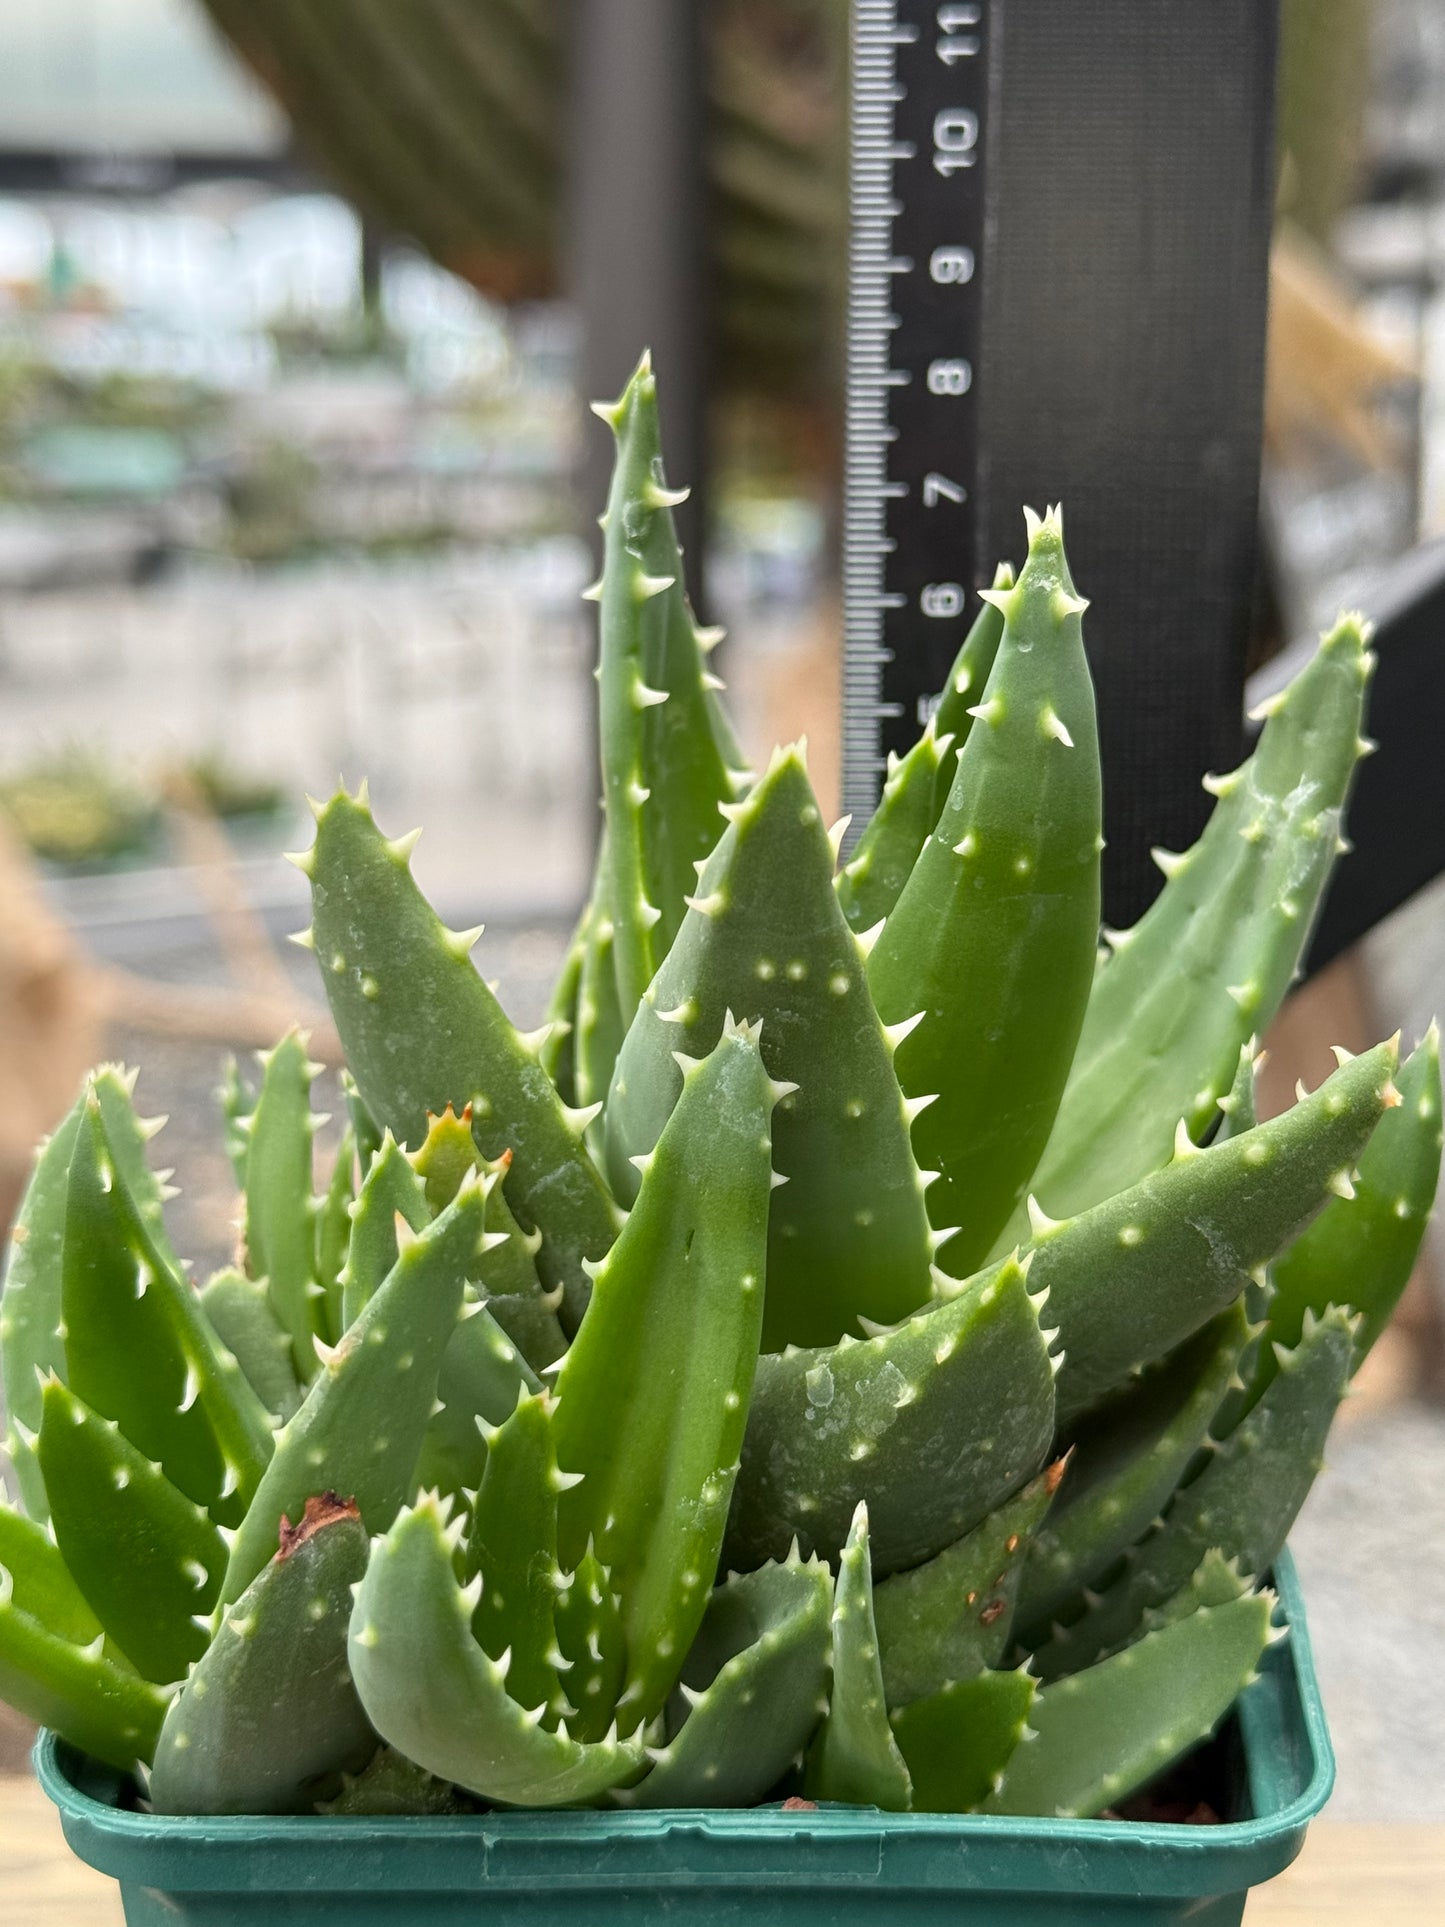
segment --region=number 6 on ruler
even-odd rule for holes
[[[924,615],[937,618],[951,618],[961,614],[965,605],[965,595],[961,584],[952,581],[931,583],[924,586],[920,593],[920,608]]]

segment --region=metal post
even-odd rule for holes
[[[360,218],[360,237],[358,271],[360,309],[363,329],[369,338],[379,341],[382,325],[382,286],[384,259],[384,244],[382,231],[364,212]]]
[[[651,346],[658,374],[666,461],[672,485],[690,485],[693,494],[678,517],[693,594],[699,596],[705,493],[708,362],[705,339],[702,43],[698,0],[576,0],[571,9],[572,91],[568,195],[570,284],[582,323],[581,375],[589,399],[616,396],[645,346]],[[600,429],[587,437],[580,479],[589,526],[605,500],[611,452]]]
[[[1151,842],[1179,849],[1197,834],[1209,802],[1197,786],[1202,772],[1230,767],[1242,752],[1242,677],[1255,563],[1269,238],[1274,196],[1273,99],[1278,17],[1270,0],[1000,0],[995,23],[989,174],[991,244],[983,278],[981,557],[1017,555],[1022,539],[1019,505],[1063,499],[1070,556],[1081,592],[1093,599],[1085,625],[1099,698],[1106,806],[1105,909],[1111,923],[1130,922],[1159,887],[1146,855]]]

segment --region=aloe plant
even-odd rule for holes
[[[619,444],[598,602],[605,830],[594,884],[543,1029],[521,1034],[414,882],[410,836],[382,832],[364,790],[317,803],[307,931],[347,1055],[346,1132],[329,1170],[318,1172],[306,1040],[293,1034],[222,1090],[225,1135],[243,1201],[238,1262],[196,1288],[173,1251],[129,1072],[99,1069],[40,1155],[11,1240],[0,1339],[20,1506],[0,1508],[0,1693],[92,1753],[137,1772],[161,1812],[453,1812],[480,1804],[635,1807],[749,1804],[786,1789],[889,1809],[1092,1815],[1130,1795],[1216,1727],[1278,1636],[1267,1575],[1316,1472],[1335,1407],[1409,1276],[1439,1179],[1441,1074],[1434,1027],[1401,1068],[1394,1040],[1351,1059],[1279,1118],[1255,1118],[1254,1041],[1289,985],[1337,850],[1370,664],[1365,625],[1345,616],[1268,715],[1248,763],[1213,779],[1214,816],[1134,932],[1098,932],[1099,775],[1084,625],[1057,510],[1028,520],[1023,566],[999,572],[931,720],[842,867],[797,745],[746,771],[684,591],[647,361],[604,416]]]

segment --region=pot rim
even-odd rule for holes
[[[1286,1551],[1274,1563],[1279,1619],[1292,1636],[1268,1650],[1259,1678],[1236,1703],[1255,1817],[1202,1826],[1115,1820],[947,1814],[895,1814],[857,1807],[632,1810],[516,1809],[455,1816],[158,1816],[118,1807],[99,1795],[101,1770],[44,1731],[33,1753],[39,1783],[60,1810],[66,1838],[79,1856],[105,1873],[179,1891],[261,1891],[254,1859],[259,1846],[308,1873],[304,1884],[335,1892],[397,1886],[400,1861],[406,1887],[435,1891],[536,1885],[542,1852],[558,1891],[617,1886],[855,1885],[862,1874],[894,1887],[1023,1890],[1040,1887],[1040,1851],[1056,1866],[1042,1884],[1056,1889],[1064,1863],[1078,1893],[1215,1894],[1259,1884],[1288,1866],[1333,1787],[1335,1767],[1295,1567]],[[685,1866],[665,1857],[671,1842],[687,1845]]]

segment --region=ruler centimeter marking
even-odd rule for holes
[[[978,574],[979,366],[981,271],[984,248],[984,133],[992,0],[854,0],[851,134],[851,213],[845,459],[843,805],[859,829],[875,805],[888,752],[902,753],[916,736],[972,619]]]

